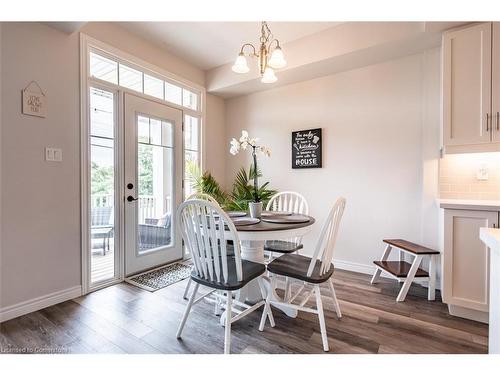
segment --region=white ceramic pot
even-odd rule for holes
[[[249,206],[250,216],[253,218],[261,218],[263,206],[262,202],[249,202]]]

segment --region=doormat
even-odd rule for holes
[[[192,267],[189,265],[181,263],[174,263],[133,276],[125,279],[126,282],[145,290],[153,292],[188,278],[191,274]]]

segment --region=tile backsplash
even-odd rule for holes
[[[444,199],[469,199],[492,200],[500,200],[500,151],[493,153],[481,153],[459,154],[447,155],[440,160],[440,174],[439,178],[440,188],[440,197]],[[477,176],[478,172],[481,168],[486,169],[488,174],[488,180],[478,180]]]

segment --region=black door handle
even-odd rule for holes
[[[127,197],[127,201],[130,202],[136,201],[140,198],[134,198],[134,197],[130,195]]]

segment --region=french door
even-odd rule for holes
[[[182,243],[176,227],[175,214],[177,206],[182,202],[183,157],[182,134],[182,111],[144,98],[125,93],[124,98],[124,226],[125,276],[131,275],[182,258]]]

